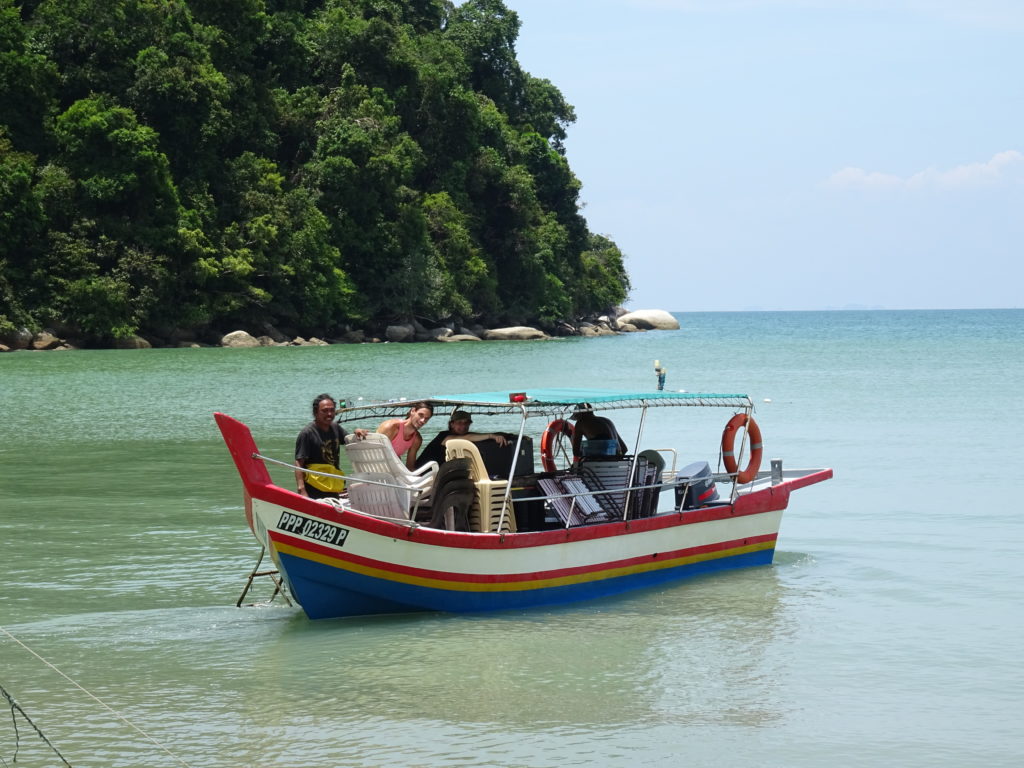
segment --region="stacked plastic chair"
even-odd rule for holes
[[[413,508],[428,503],[438,468],[437,462],[431,461],[414,471],[408,469],[395,452],[388,438],[384,434],[370,433],[363,439],[358,439],[354,434],[346,437],[345,451],[353,471],[352,478],[356,478],[361,475],[374,474],[387,475],[391,477],[394,484],[411,492]]]
[[[507,480],[492,480],[489,476],[485,465],[477,447],[470,441],[462,439],[450,439],[445,444],[447,460],[460,459],[468,459],[470,463],[470,476],[476,487],[476,496],[470,511],[470,526],[472,531],[508,533],[516,531],[515,517],[511,502],[506,503]]]

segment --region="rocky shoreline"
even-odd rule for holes
[[[361,330],[353,330],[325,339],[286,334],[267,323],[255,334],[247,330],[237,330],[226,333],[207,333],[204,337],[171,330],[166,339],[135,335],[114,341],[107,348],[124,349],[210,347],[240,348],[266,346],[323,346],[335,344],[435,342],[474,342],[498,340],[535,340],[569,336],[602,336],[651,330],[672,330],[680,328],[678,321],[666,310],[650,309],[630,311],[622,310],[572,324],[567,322],[559,323],[550,333],[527,325],[487,329],[479,324],[468,327],[452,323],[434,328],[427,328],[415,320],[411,323],[390,325],[377,334]],[[65,351],[83,348],[80,344],[52,329],[32,333],[25,328],[11,333],[0,335],[0,352],[27,351]]]

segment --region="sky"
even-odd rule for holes
[[[522,22],[515,52],[522,67],[533,76],[550,80],[575,108],[577,121],[568,127],[566,158],[582,185],[583,213],[592,231],[609,236],[623,251],[633,286],[627,308],[684,311],[991,308],[1024,307],[1024,1],[1008,0],[504,0]]]

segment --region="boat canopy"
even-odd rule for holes
[[[474,414],[489,415],[515,414],[523,417],[538,416],[547,418],[564,417],[573,412],[579,403],[589,403],[595,411],[656,407],[723,407],[750,412],[754,405],[746,394],[720,394],[660,391],[642,392],[579,388],[546,388],[529,390],[506,390],[487,392],[435,395],[416,400],[399,400],[351,406],[339,409],[337,421],[348,422],[372,418],[392,418],[405,415],[414,402],[429,402],[433,407],[436,415],[446,415],[457,409],[471,410]]]

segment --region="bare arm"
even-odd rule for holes
[[[463,435],[450,435],[441,442],[446,443],[452,439],[464,439],[473,442],[479,442],[487,440],[494,440],[498,445],[502,446],[507,445],[509,441],[505,436],[498,433],[467,433]]]
[[[406,465],[409,470],[416,470],[416,456],[422,444],[422,436],[417,432],[406,454]]]
[[[573,430],[571,444],[573,457],[577,457],[581,455],[581,445],[583,437],[583,430],[577,425]]]
[[[307,496],[307,493],[304,480],[305,480],[305,474],[302,470],[296,469],[295,472],[297,491],[300,495]],[[295,464],[300,467],[306,467],[306,461],[302,459],[296,459]]]

